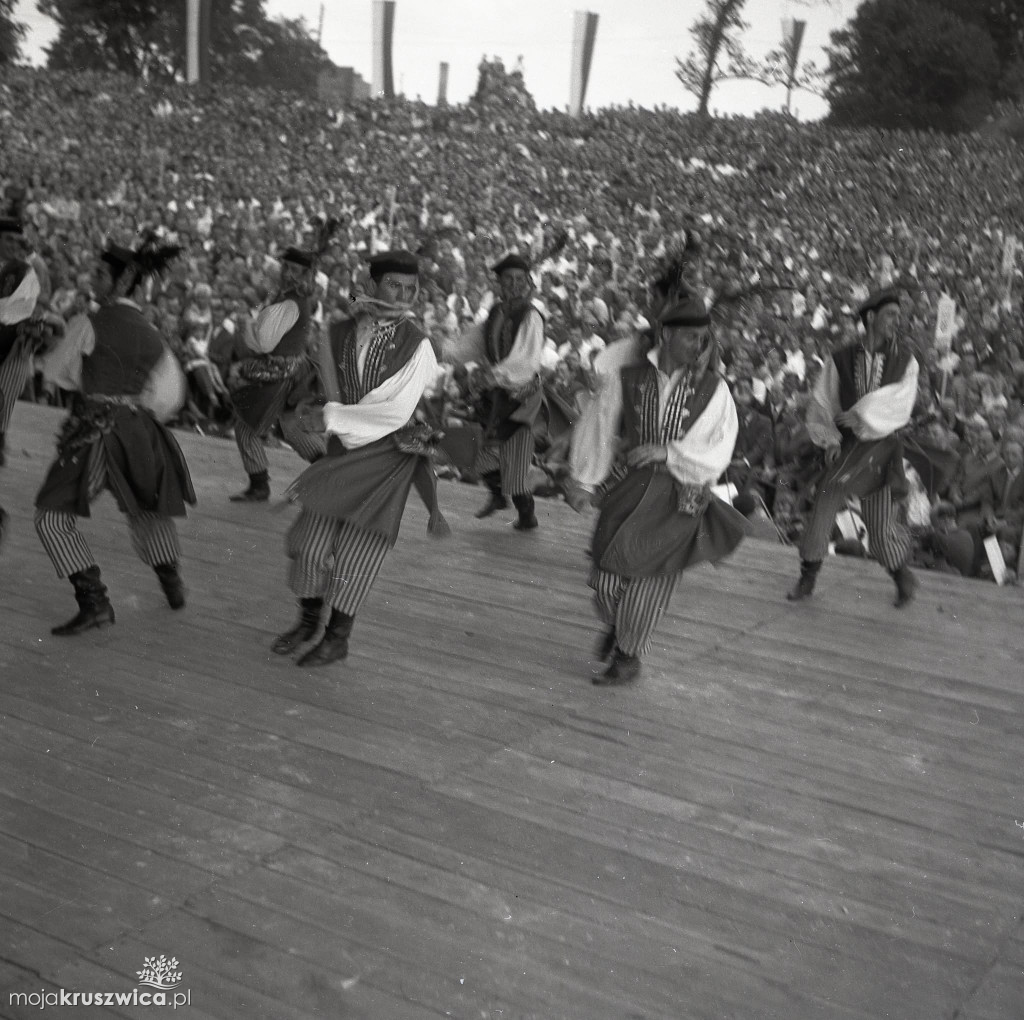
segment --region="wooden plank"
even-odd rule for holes
[[[440,492],[455,535],[445,544],[426,539],[424,508],[412,499],[400,538],[355,629],[349,660],[325,671],[302,670],[267,647],[296,611],[284,583],[283,536],[295,509],[228,503],[241,477],[233,444],[181,434],[202,502],[181,526],[190,606],[180,614],[167,610],[151,572],[133,559],[117,508],[103,499],[85,528],[117,605],[117,626],[67,642],[48,632],[73,611],[70,586],[54,577],[32,533],[31,502],[60,415],[19,406],[3,498],[14,524],[0,563],[0,768],[1,977],[51,987],[131,986],[145,955],[178,955],[199,1017],[630,1016],[747,1016],[848,1018],[965,1016],[1018,1020],[1023,796],[1014,780],[1024,746],[1020,591],[929,574],[908,610],[890,611],[891,581],[869,561],[831,560],[812,601],[793,607],[782,598],[796,568],[794,550],[748,541],[726,565],[689,572],[660,629],[640,683],[630,690],[593,689],[595,620],[584,578],[592,514],[579,518],[560,502],[541,500],[542,529],[523,537],[501,520],[475,521],[480,490],[446,482]],[[275,493],[302,467],[289,451],[270,450]]]

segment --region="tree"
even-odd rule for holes
[[[676,76],[685,88],[698,97],[698,115],[707,117],[711,92],[719,82],[731,79],[751,79],[768,86],[783,85],[790,89],[806,88],[819,93],[823,87],[820,73],[811,63],[800,67],[789,61],[784,48],[770,53],[762,62],[746,54],[739,37],[748,26],[741,16],[748,0],[708,0],[705,13],[690,26],[696,47],[683,61],[676,57]],[[816,6],[816,0],[800,0],[804,6]],[[726,60],[724,67],[720,61],[724,52]],[[830,0],[817,0],[826,4]]]
[[[255,85],[271,85],[279,89],[312,95],[316,93],[319,73],[332,64],[326,53],[313,38],[303,18],[294,19],[282,18],[267,22],[262,29],[262,46],[259,53],[246,70],[245,79]]]
[[[992,40],[997,56],[998,70],[995,76],[995,91],[998,98],[1013,100],[1017,102],[1024,100],[1024,0],[932,0],[935,4],[966,22],[986,31]]]
[[[954,131],[976,126],[992,106],[994,87],[993,69],[998,66],[994,43],[984,29],[959,17],[934,0],[865,0],[848,26],[832,34],[828,73],[830,82],[826,92],[832,122],[838,125],[915,128]]]
[[[57,21],[58,35],[47,51],[49,68],[118,71],[149,80],[176,80],[184,76],[185,3],[160,0],[40,0],[40,10]],[[272,84],[282,89],[315,92],[317,72],[330,61],[301,19],[267,19],[263,0],[211,0],[210,31],[210,69],[213,80],[257,84]]]
[[[169,77],[172,73],[166,45],[168,10],[157,0],[39,0],[39,10],[56,22],[59,34],[47,50],[47,66],[53,69],[82,69],[116,71],[144,77]]]
[[[0,66],[9,63],[17,63],[22,53],[20,47],[26,31],[24,24],[14,19],[14,8],[15,0],[0,0]]]
[[[696,48],[683,60],[676,59],[676,76],[685,88],[698,97],[698,115],[707,118],[711,92],[717,82],[730,77],[743,77],[749,68],[738,35],[749,26],[740,16],[748,0],[707,0],[707,10],[690,26]],[[724,69],[718,63],[724,49],[729,62]]]

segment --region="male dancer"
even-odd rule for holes
[[[30,264],[16,257],[0,266],[0,406],[0,418],[9,423],[13,402],[12,396],[8,407],[4,381],[10,382],[11,377],[4,372],[13,363],[18,364],[12,375],[21,381],[6,388],[11,393],[24,385],[33,355],[49,348],[64,331],[64,320],[59,316],[40,308],[40,281]],[[7,513],[0,506],[0,542],[2,542],[7,522]],[[0,466],[4,462],[0,446]]]
[[[59,576],[67,576],[73,585],[79,613],[50,632],[62,637],[113,624],[116,618],[98,567],[75,518],[89,516],[89,504],[106,487],[112,492],[128,522],[135,552],[154,570],[171,609],[182,609],[186,598],[179,570],[180,546],[172,517],[185,516],[185,503],[195,505],[195,496],[181,449],[162,421],[179,409],[185,396],[182,371],[157,330],[149,324],[134,299],[147,277],[159,273],[178,250],[147,240],[137,251],[110,244],[97,261],[92,282],[99,311],[72,319],[63,342],[43,369],[49,378],[64,388],[79,391],[58,440],[57,455],[36,498],[35,527],[42,543]]]
[[[682,573],[696,563],[721,560],[737,546],[745,532],[744,517],[709,491],[730,463],[738,428],[736,408],[719,366],[707,308],[700,298],[681,289],[679,299],[655,317],[655,346],[637,363],[621,368],[621,385],[606,385],[583,413],[618,423],[624,441],[616,458],[616,443],[607,440],[608,430],[583,427],[573,447],[574,487],[594,490],[601,509],[591,546],[593,565],[590,580],[599,614],[608,628],[599,645],[600,658],[611,661],[606,671],[592,681],[599,685],[623,685],[636,680],[659,618],[668,605]]]
[[[309,396],[309,384],[315,372],[309,357],[310,338],[314,328],[313,319],[319,251],[289,247],[281,257],[280,288],[275,300],[260,310],[246,338],[253,354],[239,364],[239,383],[231,393],[235,414],[235,440],[250,483],[245,490],[230,497],[233,502],[266,502],[270,496],[268,462],[263,440],[275,425],[279,426],[285,439],[302,458],[312,463],[324,454],[323,438],[302,431],[293,409],[302,399]]]
[[[353,303],[353,318],[332,323],[319,355],[321,379],[329,399],[321,410],[303,416],[311,425],[327,433],[326,455],[302,474],[290,489],[302,508],[286,539],[290,586],[300,603],[299,621],[272,644],[274,653],[288,654],[317,635],[325,606],[331,609],[321,641],[298,660],[300,666],[321,666],[346,657],[354,620],[395,541],[410,488],[415,485],[431,510],[430,531],[443,534],[447,527],[436,505],[436,480],[424,440],[425,429],[414,422],[414,414],[426,388],[437,377],[437,363],[429,338],[413,320],[411,310],[418,291],[418,260],[408,251],[398,250],[372,256],[366,295]]]
[[[844,346],[827,359],[813,391],[807,414],[808,433],[815,444],[825,450],[826,469],[818,484],[813,510],[801,541],[801,577],[786,597],[793,602],[810,596],[828,548],[835,517],[852,495],[860,498],[861,512],[868,532],[870,553],[886,568],[896,583],[895,607],[903,607],[913,599],[918,583],[906,564],[912,547],[908,529],[899,523],[893,488],[905,485],[902,467],[902,446],[896,433],[909,423],[917,395],[919,367],[909,345],[899,337],[900,310],[898,290],[888,288],[872,294],[857,310],[865,331],[860,341]]]
[[[519,515],[513,526],[519,530],[532,530],[538,526],[534,499],[528,480],[534,449],[533,426],[544,402],[539,373],[545,341],[543,316],[532,302],[533,284],[528,261],[514,252],[493,266],[502,293],[484,322],[467,330],[459,342],[457,355],[461,361],[477,363],[470,384],[478,393],[475,418],[483,428],[482,445],[475,467],[490,492],[489,500],[476,516],[483,519],[507,507],[510,495]]]
[[[39,337],[23,328],[7,332],[4,342],[0,342],[0,467],[5,461],[6,435],[9,428],[16,402],[24,390],[32,369],[32,358],[38,346]],[[1,217],[0,222],[0,269],[15,261],[28,271],[21,274],[20,285],[26,292],[30,290],[35,294],[33,307],[18,320],[11,319],[9,315],[0,321],[0,325],[13,326],[29,318],[37,308],[46,308],[50,295],[49,276],[41,259],[29,251],[21,220],[15,217]],[[23,309],[23,300],[14,304],[20,314]]]

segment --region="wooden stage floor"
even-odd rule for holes
[[[725,566],[694,570],[680,587],[640,683],[629,689],[593,688],[595,624],[584,580],[589,523],[558,501],[539,501],[540,531],[520,536],[503,517],[475,521],[482,490],[443,482],[442,497],[455,534],[445,543],[427,538],[424,508],[412,497],[400,540],[355,628],[349,660],[311,672],[267,650],[295,613],[285,584],[282,538],[294,509],[228,503],[243,479],[233,443],[181,434],[201,502],[182,527],[189,606],[178,614],[167,609],[152,574],[136,560],[109,495],[84,526],[116,603],[117,626],[68,640],[48,632],[75,612],[71,585],[55,576],[32,531],[32,497],[50,459],[57,412],[19,404],[0,486],[11,521],[0,565],[0,1017],[154,1016],[147,1005],[59,1006],[61,993],[133,993],[148,958],[176,959],[185,1018],[455,1018],[783,1020],[1020,1020],[1024,1015],[1024,630],[1024,592],[928,574],[914,605],[892,612],[890,580],[872,563],[832,560],[811,603],[792,606],[782,596],[797,567],[793,550],[749,540]],[[302,465],[289,450],[271,451],[275,499]]]

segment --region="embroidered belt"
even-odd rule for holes
[[[392,435],[399,452],[424,456],[429,455],[444,433],[423,422],[411,421],[397,431]]]
[[[84,394],[81,399],[82,413],[87,413],[92,409],[99,410],[105,407],[124,406],[136,410],[144,410],[137,396],[94,394]]]
[[[305,355],[289,356],[270,356],[247,359],[240,364],[238,370],[238,377],[248,383],[271,383],[284,381],[292,377],[301,367],[306,360]]]
[[[90,394],[80,396],[74,403],[72,413],[65,419],[57,438],[57,450],[60,460],[73,459],[79,454],[88,449],[99,439],[113,429],[115,422],[116,408],[127,407],[135,413],[143,410],[136,397]]]

